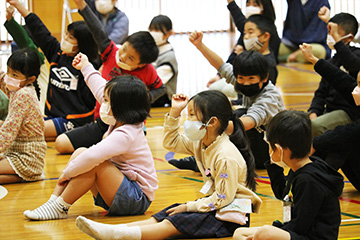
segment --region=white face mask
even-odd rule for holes
[[[327,36],[327,44],[331,50],[334,50],[335,49],[334,46],[336,43],[333,37],[329,34]],[[352,35],[353,34],[348,34],[344,36],[338,41],[340,41],[348,37],[351,37]]]
[[[277,162],[272,159],[272,156],[274,152],[273,150],[272,153],[270,155],[270,161],[275,164],[278,165],[278,166],[284,168],[289,166],[285,165],[287,164],[283,162],[283,151],[282,147],[279,147],[281,152],[281,157],[279,162]]]
[[[260,14],[261,12],[261,11],[260,7],[252,6],[247,6],[245,9],[245,17],[248,18],[252,15],[256,14]]]
[[[139,67],[137,66],[139,65],[134,66],[130,66],[127,64],[120,61],[119,56],[119,50],[118,50],[115,55],[116,63],[120,68],[124,70],[131,71]]]
[[[100,13],[104,15],[108,14],[110,12],[114,9],[114,2],[113,4],[112,0],[96,0],[95,3],[96,10]]]
[[[73,51],[74,47],[75,48],[75,50],[78,45],[71,44],[71,43],[64,39],[62,39],[61,44],[61,50],[64,52],[70,54],[75,53],[78,51]]]
[[[150,33],[154,39],[157,46],[163,45],[163,44],[167,42],[167,40],[163,38],[164,36],[165,35],[161,32],[155,31],[150,31]]]
[[[99,112],[101,120],[105,123],[109,125],[115,125],[116,123],[116,118],[115,120],[114,116],[109,115],[109,113],[111,109],[109,102],[103,102],[101,105]]]
[[[245,50],[246,49],[248,51],[258,51],[262,48],[264,44],[259,41],[258,37],[254,37],[252,38],[242,40],[244,41]]]
[[[205,136],[206,132],[206,128],[212,118],[210,118],[208,122],[205,124],[200,121],[192,121],[186,120],[184,123],[184,130],[185,134],[190,140],[194,141],[198,141],[202,139]]]
[[[20,86],[21,82],[26,81],[26,79],[21,79],[21,80],[10,77],[6,74],[4,78],[4,83],[5,83],[7,88],[11,91],[17,91],[21,88]]]

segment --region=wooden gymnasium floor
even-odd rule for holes
[[[184,202],[198,198],[203,195],[199,193],[202,183],[199,173],[186,170],[178,170],[167,163],[167,159],[174,157],[180,158],[185,156],[169,152],[162,147],[162,134],[163,116],[170,109],[166,108],[156,108],[151,111],[151,118],[147,120],[147,138],[152,151],[159,181],[159,188],[156,193],[156,199],[144,215],[124,217],[105,217],[106,212],[100,208],[93,205],[92,195],[88,193],[76,202],[71,208],[67,219],[41,222],[26,220],[22,213],[27,209],[33,209],[44,203],[50,196],[57,180],[69,159],[69,155],[59,155],[55,149],[53,142],[49,142],[45,166],[46,179],[42,181],[31,183],[14,184],[4,185],[8,192],[6,196],[0,199],[0,239],[91,239],[75,227],[74,220],[79,214],[100,222],[115,224],[147,219],[154,213],[175,202]],[[311,65],[288,64],[279,66],[279,76],[277,85],[282,92],[287,109],[307,110],[320,78],[314,72]],[[346,181],[344,190],[340,199],[342,219],[340,230],[339,239],[360,239],[360,195],[348,181]],[[259,175],[257,193],[263,201],[260,215],[252,214],[251,226],[255,227],[270,224],[276,219],[282,219],[282,211],[281,202],[275,199],[270,186],[268,176],[265,170],[258,170]],[[4,190],[0,189],[0,196]]]

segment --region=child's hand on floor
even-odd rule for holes
[[[79,53],[78,53],[74,58],[72,63],[73,67],[79,70],[80,70],[84,67],[90,64],[90,63],[87,56],[85,54]]]

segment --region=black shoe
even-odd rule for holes
[[[197,166],[196,161],[194,156],[190,156],[178,160],[176,159],[172,159],[168,161],[170,164],[180,169],[186,169],[191,170],[197,172],[199,172],[199,170]]]

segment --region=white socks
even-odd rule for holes
[[[41,206],[32,211],[28,210],[24,211],[24,216],[32,220],[49,220],[66,218],[68,210],[71,206],[71,204],[66,203],[61,196],[58,197],[54,195],[51,195],[50,199],[44,204]]]
[[[101,239],[124,240],[141,240],[141,230],[139,226],[128,227],[124,224],[115,225],[98,223],[86,218],[82,216],[78,216],[75,222],[77,227],[83,232],[92,237],[96,239]]]
[[[48,201],[50,201],[50,202],[54,201],[59,197],[57,196],[53,194],[52,194]]]

